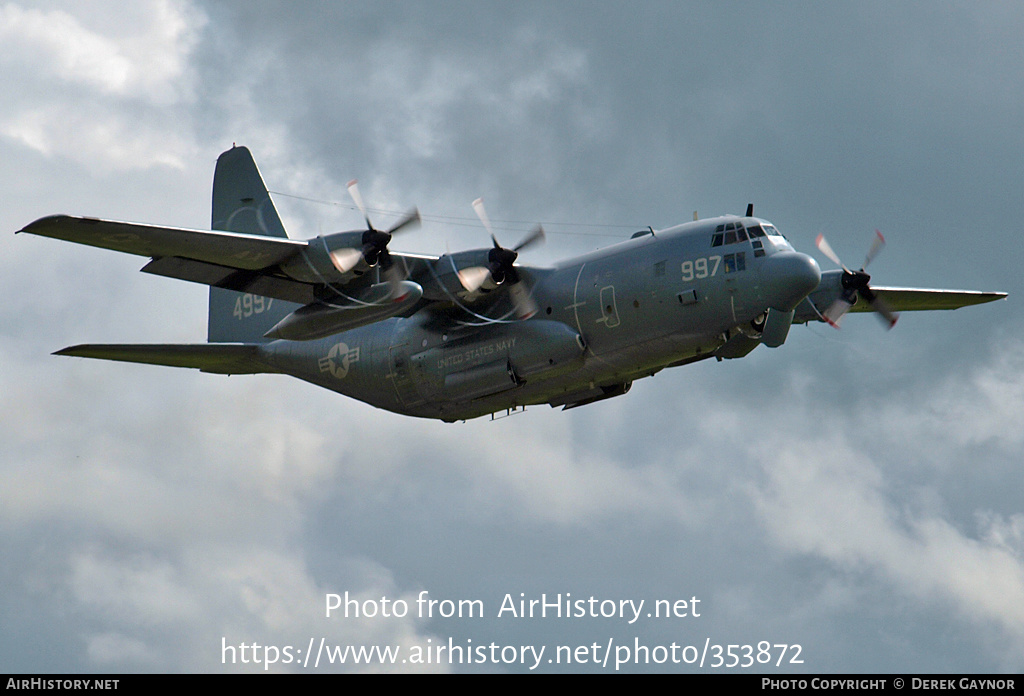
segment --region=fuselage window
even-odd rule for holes
[[[735,254],[728,254],[723,257],[724,272],[727,274],[743,271],[745,270],[745,252],[740,252]]]
[[[712,247],[717,247],[723,244],[724,235],[721,233],[717,233],[713,235],[712,242]]]

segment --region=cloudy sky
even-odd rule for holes
[[[247,671],[263,665],[222,664],[222,645],[392,645],[408,652],[429,644],[547,647],[541,671],[613,669],[545,662],[559,646],[800,645],[803,663],[757,668],[780,672],[1018,672],[1024,669],[1024,351],[1019,213],[1024,177],[1024,16],[1018,3],[500,2],[290,3],[177,0],[0,2],[0,288],[7,299],[0,311],[0,672]],[[223,377],[182,370],[51,357],[53,350],[82,342],[197,342],[205,337],[206,289],[139,273],[140,259],[12,233],[38,217],[57,212],[208,228],[213,163],[234,142],[251,147],[294,238],[360,226],[343,186],[357,176],[366,199],[387,212],[418,205],[427,222],[395,248],[436,254],[487,243],[468,203],[482,195],[501,235],[513,240],[533,222],[544,222],[550,242],[523,260],[542,265],[616,241],[637,229],[741,210],[750,201],[806,252],[821,231],[850,265],[857,265],[877,227],[890,243],[870,269],[879,284],[1007,291],[1009,300],[954,312],[906,315],[891,333],[868,315],[850,316],[841,329],[796,327],[781,349],[760,348],[743,360],[675,368],[638,383],[623,397],[568,412],[539,407],[508,419],[448,425],[396,416],[282,376]],[[504,595],[608,600],[700,599],[698,618],[532,618],[497,616]],[[347,592],[361,600],[408,601],[407,617],[324,618],[325,594]],[[479,599],[487,612],[481,618],[419,618],[414,599],[425,590],[432,599]],[[413,665],[400,659],[384,670],[528,671],[529,664]],[[690,670],[672,663],[623,666],[633,671]]]

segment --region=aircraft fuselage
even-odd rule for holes
[[[461,420],[533,404],[577,405],[624,393],[633,381],[671,366],[714,356],[731,339],[749,333],[752,348],[767,312],[791,310],[819,285],[820,271],[812,257],[797,253],[779,233],[724,243],[724,230],[715,246],[715,230],[739,222],[746,229],[775,229],[757,218],[724,217],[689,223],[658,232],[650,232],[547,269],[522,269],[538,311],[531,319],[517,320],[508,299],[496,302],[485,315],[453,293],[446,309],[426,308],[409,317],[389,319],[313,341],[274,341],[261,348],[268,362],[281,371],[390,411],[421,417]],[[426,285],[437,282],[447,260],[443,257],[411,278]]]

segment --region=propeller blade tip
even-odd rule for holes
[[[457,271],[457,276],[464,289],[471,293],[479,289],[486,281],[490,275],[490,271],[486,268],[482,267],[471,267]]]

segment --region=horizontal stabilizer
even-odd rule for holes
[[[259,346],[248,344],[89,344],[67,347],[53,354],[57,355],[200,369],[204,372],[223,374],[248,374],[279,372],[261,360]]]

